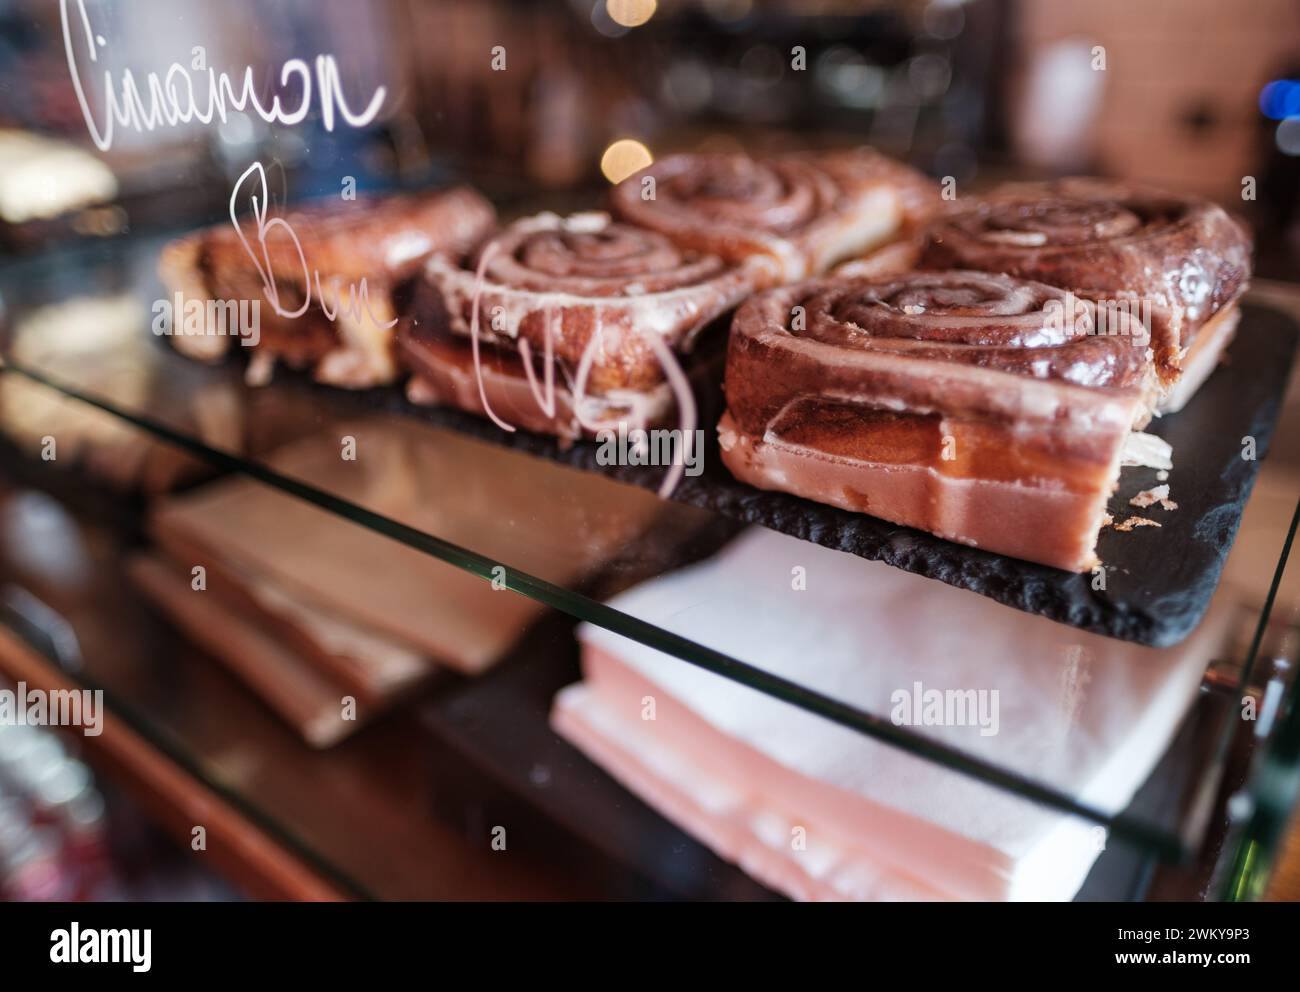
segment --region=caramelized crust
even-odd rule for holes
[[[495,216],[492,206],[476,192],[464,187],[428,193],[310,203],[277,215],[298,240],[298,246],[280,223],[266,228],[264,246],[251,219],[243,222],[239,231],[227,223],[181,238],[165,248],[158,269],[169,289],[192,299],[259,300],[260,338],[255,350],[260,358],[250,368],[250,379],[260,379],[276,360],[298,369],[311,369],[318,380],[354,389],[391,382],[398,373],[392,349],[394,309],[391,293],[434,252],[463,253],[490,230]],[[225,355],[232,339],[206,327],[203,334],[175,335],[174,344],[189,356],[209,360]],[[293,314],[310,297],[310,306],[297,317],[278,313],[267,298],[264,280],[254,260],[268,269],[281,310]]]
[[[612,210],[618,218],[665,234],[679,244],[736,261],[758,259],[763,265],[766,286],[824,273],[832,264],[888,242],[902,226],[928,217],[938,205],[937,188],[920,173],[866,148],[853,151],[800,154],[758,159],[742,155],[673,155],[620,183],[611,194]]]
[[[567,376],[561,376],[554,390],[553,404],[549,410],[532,390],[520,355],[495,347],[482,347],[477,373],[469,341],[459,336],[426,329],[419,333],[403,335],[398,341],[403,363],[413,372],[406,394],[413,403],[428,405],[448,405],[485,417],[484,394],[492,410],[510,424],[533,432],[573,439],[579,436],[595,436],[600,428],[625,423],[629,430],[650,428],[667,422],[673,408],[672,393],[666,382],[645,390],[614,390],[604,393],[585,392],[576,398]],[[534,367],[534,381],[541,382],[545,371]]]
[[[1222,208],[1208,202],[1114,182],[1077,178],[1048,183],[1011,184],[958,209],[932,226],[922,263],[925,267],[971,269],[1006,273],[1060,287],[1095,300],[1143,300],[1151,307],[1151,335],[1156,369],[1165,386],[1176,380],[1186,354],[1202,325],[1236,301],[1245,290],[1250,273],[1251,238]]]
[[[593,421],[574,412],[623,412],[634,426],[657,420],[672,406],[664,360],[690,352],[700,331],[751,293],[760,275],[756,266],[683,249],[661,234],[615,222],[600,213],[565,218],[544,214],[515,223],[487,241],[463,263],[434,256],[415,285],[398,334],[403,360],[425,382],[411,392],[416,398],[449,403],[479,413],[485,412],[472,365],[472,344],[477,338],[488,403],[496,410],[493,393],[516,408],[515,420],[502,412],[505,422],[570,437],[592,432]],[[548,367],[560,398],[560,412],[545,411],[526,381],[530,367],[543,399]],[[520,415],[520,405],[537,408]]]
[[[495,209],[482,195],[470,188],[461,186],[426,193],[362,196],[351,202],[332,197],[297,206],[279,215],[292,229],[302,247],[309,270],[319,270],[323,277],[351,282],[391,283],[412,275],[433,252],[464,253],[488,233],[495,221]],[[217,274],[255,272],[233,226],[227,222],[206,232],[204,267]],[[293,242],[278,225],[267,230],[266,249],[272,270],[291,284],[302,283],[302,261]],[[257,231],[251,219],[241,223],[241,232],[248,243],[256,246]]]
[[[720,431],[724,461],[736,476],[759,487],[788,491],[1015,556],[1072,569],[1089,568],[1107,497],[1113,488],[1124,438],[1147,419],[1153,392],[1143,348],[1125,336],[1096,334],[1095,313],[1085,301],[1071,323],[1065,323],[1066,293],[1042,284],[978,272],[920,272],[879,280],[823,279],[762,293],[742,307],[734,320],[726,368],[727,415]],[[1021,518],[1015,526],[1005,516],[1014,510]]]

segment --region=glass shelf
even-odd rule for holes
[[[739,525],[719,513],[658,498],[642,489],[492,442],[490,427],[453,413],[407,409],[397,389],[355,394],[319,388],[289,374],[255,390],[244,385],[239,360],[210,367],[187,361],[148,331],[150,303],[165,294],[152,270],[163,238],[107,241],[30,260],[0,273],[5,322],[0,381],[0,428],[13,445],[8,457],[39,485],[78,487],[126,463],[155,490],[175,489],[212,473],[245,477],[335,517],[338,527],[367,529],[485,580],[504,580],[507,597],[524,597],[729,679],[1032,803],[1104,825],[1114,837],[1147,854],[1171,860],[1193,858],[1218,816],[1215,805],[1235,750],[1279,742],[1261,768],[1293,768],[1284,721],[1268,736],[1249,735],[1238,715],[1242,693],[1271,690],[1281,713],[1296,711],[1294,678],[1286,666],[1300,593],[1296,567],[1285,567],[1298,467],[1266,461],[1225,574],[1222,609],[1232,616],[1228,652],[1197,659],[1205,674],[1181,760],[1163,764],[1126,810],[1106,810],[1054,779],[1035,777],[1018,758],[992,759],[978,747],[929,729],[898,726],[890,718],[887,696],[859,706],[809,682],[774,676],[722,642],[703,643],[675,622],[606,604],[610,595],[707,557],[736,537]],[[165,674],[110,639],[93,637],[70,618],[82,648],[86,679],[107,689],[123,712],[223,790],[234,794],[316,859],[333,866],[360,892],[391,895],[405,890],[372,865],[351,864],[325,824],[315,822],[306,788],[296,809],[277,780],[244,779],[218,733],[202,737],[203,713],[176,711]],[[1042,660],[1050,678],[1063,677],[1079,633],[1053,623],[1056,643]],[[1273,770],[1253,780],[1256,812],[1274,810],[1285,790],[1285,776]],[[544,646],[574,671],[571,624],[551,630]],[[1272,847],[1276,832],[1252,821],[1239,829],[1244,843]],[[52,435],[64,451],[53,466],[40,462],[41,443]],[[84,434],[78,424],[91,407],[102,412],[100,426]],[[1277,445],[1295,445],[1296,423],[1282,421]],[[350,467],[340,460],[340,445],[349,438],[360,455]],[[150,525],[138,506],[130,529],[138,535]],[[146,446],[166,467],[136,464]],[[1249,886],[1250,869],[1236,867],[1237,891]],[[420,484],[412,486],[403,466],[421,465]],[[864,575],[889,566],[859,560]],[[517,633],[524,643],[533,627],[521,621]],[[1067,722],[1062,747],[1080,730]],[[384,726],[382,740],[394,740],[399,731]]]

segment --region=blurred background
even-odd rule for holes
[[[428,426],[403,440],[414,421],[297,387],[246,390],[240,369],[188,363],[145,332],[159,246],[175,233],[224,218],[234,181],[257,160],[281,202],[338,192],[348,176],[361,192],[469,181],[510,213],[591,208],[612,183],[671,151],[744,149],[754,152],[869,144],[969,193],[1008,180],[1090,172],[1211,197],[1254,226],[1257,248],[1254,299],[1299,313],[1300,260],[1300,0],[546,0],[37,0],[0,0],[0,352],[225,453],[264,460],[378,513],[513,562],[598,599],[712,550],[718,520],[587,473],[557,479],[560,467]],[[611,883],[589,835],[644,858],[687,850],[688,867],[654,897],[698,883],[709,897],[756,898],[753,883],[706,860],[658,820],[608,818],[627,798],[611,781],[597,803],[576,802],[560,785],[572,762],[544,724],[552,692],[577,676],[571,621],[521,597],[507,623],[497,600],[481,626],[503,641],[493,705],[479,708],[473,682],[431,661],[387,699],[374,672],[318,648],[319,617],[295,617],[291,638],[242,600],[195,628],[164,622],[133,571],[157,507],[225,483],[188,451],[50,388],[9,375],[0,380],[0,686],[50,675],[48,664],[19,665],[5,629],[75,630],[70,657],[47,651],[83,682],[108,686],[119,727],[105,739],[141,738],[129,755],[37,729],[0,731],[0,898],[440,897],[545,898],[642,895]],[[324,127],[317,98],[302,123],[285,127],[236,111],[223,123],[119,129],[107,151],[92,143],[68,65],[63,12],[87,101],[99,120],[130,74],[147,105],[150,73],[206,100],[209,70],[296,105],[299,86],[276,87],[286,61],[335,55],[347,105],[358,111],[384,86],[383,110],[366,128]],[[1251,631],[1264,605],[1300,479],[1300,383],[1292,382],[1277,437],[1225,572]],[[286,528],[244,565],[257,576],[296,572],[337,585],[327,605],[355,597],[354,559],[403,588],[450,588],[456,576],[401,581],[416,565],[347,551],[350,526],[331,518],[328,536]],[[483,827],[524,799],[563,826],[508,863],[482,849]],[[1277,703],[1295,650],[1298,571],[1291,565],[1256,678]],[[339,682],[393,708],[344,741],[337,712]],[[191,824],[221,808],[228,843],[206,860],[189,857]],[[338,436],[366,429],[374,471],[336,475]],[[1249,753],[1228,770],[1205,775],[1223,802],[1244,780]],[[434,627],[473,613],[450,599],[451,607],[403,611]],[[231,632],[240,617],[269,637],[258,654]],[[297,501],[268,489],[281,520],[308,520]],[[1286,898],[1300,891],[1300,831],[1293,836]],[[1155,892],[1206,895],[1209,883],[1192,875]],[[61,474],[39,459],[44,436],[58,434]],[[538,512],[535,492],[565,493],[557,519]],[[399,602],[382,581],[365,583],[381,606]],[[330,549],[318,562],[294,557],[302,549]],[[462,480],[459,503],[440,484]],[[570,860],[557,851],[585,836]]]
[[[893,0],[556,0],[544,4],[514,0],[228,0],[218,5],[195,0],[85,0],[89,22],[111,41],[81,72],[92,107],[103,108],[105,75],[164,73],[175,60],[189,68],[197,45],[209,66],[239,78],[248,65],[266,95],[286,59],[337,54],[344,91],[357,107],[381,84],[390,91],[379,119],[370,128],[322,130],[317,105],[300,127],[274,127],[239,113],[218,129],[196,124],[121,134],[105,160],[115,176],[116,208],[77,217],[74,233],[112,235],[130,226],[181,226],[219,215],[233,179],[255,158],[280,166],[273,173],[292,199],[337,188],[344,171],[368,187],[417,186],[462,175],[506,204],[588,202],[594,187],[670,150],[791,147],[870,143],[935,175],[978,187],[1009,177],[1089,172],[1144,181],[1213,197],[1246,215],[1260,234],[1262,276],[1295,277],[1300,249],[1300,5],[1292,0],[1254,0],[1247,5],[1219,0],[1035,0]],[[91,147],[70,80],[57,3],[46,0],[0,0],[0,129],[0,158],[29,160],[33,150],[13,136],[37,134]],[[6,241],[12,249],[69,227],[34,224],[11,208]],[[79,39],[77,0],[71,0],[73,34]]]

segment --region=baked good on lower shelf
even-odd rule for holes
[[[611,209],[618,218],[665,234],[681,245],[736,261],[758,259],[768,286],[824,273],[832,264],[887,243],[908,225],[928,216],[939,203],[936,186],[919,172],[867,148],[854,150],[755,157],[743,154],[679,154],[666,157],[617,185],[611,193]]]
[[[192,641],[227,666],[313,747],[326,748],[338,743],[436,675],[435,663],[406,646],[341,618],[266,581],[255,580],[244,594],[248,578],[232,570],[217,578],[219,566],[210,558],[201,559],[213,580],[213,595],[194,595],[189,561],[182,563],[162,554],[137,555],[128,564],[128,575],[137,588]],[[349,713],[348,698],[356,702]]]
[[[464,261],[435,255],[413,287],[398,338],[403,360],[413,374],[407,393],[414,402],[449,404],[488,417],[509,430],[517,427],[572,439],[623,423],[633,430],[652,426],[686,414],[694,404],[678,359],[692,350],[699,332],[751,293],[760,274],[755,264],[729,262],[716,255],[680,248],[662,234],[610,220],[604,213],[586,213],[564,218],[548,213],[518,221],[490,238]]]
[[[132,573],[155,601],[317,746],[332,744],[446,670],[478,676],[508,656],[522,635],[546,611],[543,605],[396,540],[388,539],[275,487],[238,476],[216,480],[157,503],[148,522],[159,553],[133,564]],[[408,418],[379,416],[332,424],[261,456],[268,467],[358,508],[489,555],[506,569],[537,575],[562,587],[578,587],[596,576],[662,517],[659,502],[648,492],[613,493],[616,483],[492,446]],[[526,519],[535,529],[527,541],[501,521]],[[340,699],[355,698],[357,720],[340,718]],[[565,485],[564,500],[537,500],[536,493]],[[355,461],[339,457],[342,438],[352,439]],[[203,594],[193,587],[195,567],[202,566]]]
[[[834,278],[809,281],[759,294],[740,308],[733,323],[725,375],[727,413],[719,426],[722,459],[735,477],[759,488],[784,491],[934,533],[946,539],[1069,570],[1087,570],[1096,564],[1095,545],[1116,480],[1126,438],[1148,419],[1154,389],[1144,351],[1131,337],[1088,334],[1094,314],[1089,303],[1068,301],[1060,289],[1003,275],[951,271],[909,273],[876,281]]]
[[[365,388],[395,381],[399,368],[392,348],[397,311],[391,294],[434,252],[464,253],[487,233],[495,222],[494,207],[468,186],[421,193],[314,202],[265,218],[260,239],[256,220],[244,220],[238,229],[229,222],[183,237],[164,248],[158,269],[170,292],[187,301],[257,301],[259,319],[256,335],[242,335],[251,343],[250,382],[266,382],[278,361],[292,368],[310,370],[317,381],[349,388]],[[224,356],[241,335],[207,312],[201,326],[188,326],[180,314],[173,314],[172,344],[190,357],[210,361]]]
[[[1140,309],[1148,327],[1156,372],[1171,395],[1161,405],[1163,411],[1178,409],[1213,368],[1236,326],[1236,303],[1245,290],[1251,273],[1251,239],[1247,231],[1220,207],[1208,201],[1106,180],[1071,178],[1048,183],[1011,183],[958,208],[932,225],[921,265],[927,268],[955,268],[1007,273],[1066,289],[1113,309]],[[1189,380],[1179,388],[1180,374]]]

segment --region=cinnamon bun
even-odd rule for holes
[[[738,479],[764,489],[779,490],[928,531],[950,540],[1069,570],[1086,570],[1095,564],[1095,544],[1118,473],[1125,439],[1147,420],[1153,386],[1145,352],[1123,337],[1094,335],[1096,307],[1045,284],[980,271],[911,272],[875,280],[835,278],[813,280],[759,294],[739,309],[733,323],[724,377],[728,411],[719,426],[723,461]]]
[[[1246,288],[1251,269],[1251,238],[1223,209],[1209,202],[1110,181],[1075,178],[1048,183],[1009,184],[943,218],[931,228],[921,264],[927,268],[951,268],[1003,272],[1070,290],[1111,311],[1118,309],[1141,319],[1149,329],[1153,363],[1162,384],[1168,392],[1161,409],[1177,409],[1213,367],[1236,325],[1236,303]],[[1184,374],[1189,382],[1175,387]]]
[[[504,429],[523,428],[572,440],[621,423],[643,430],[694,404],[678,359],[693,350],[698,333],[752,292],[761,274],[752,262],[733,263],[713,254],[680,248],[661,233],[611,221],[606,214],[588,213],[564,218],[547,213],[516,222],[486,241],[462,263],[445,256],[432,257],[414,287],[398,336],[402,359],[413,373],[407,395],[415,402],[449,404],[492,419]]]
[[[433,192],[311,203],[272,217],[254,217],[194,233],[165,246],[159,265],[161,278],[178,298],[202,301],[258,301],[259,326],[253,338],[249,382],[264,382],[277,360],[295,369],[310,369],[318,381],[348,388],[363,388],[393,382],[399,373],[392,345],[396,320],[393,290],[435,252],[464,253],[491,229],[496,215],[490,203],[471,188],[461,187]],[[174,318],[173,343],[183,353],[201,360],[215,360],[226,354],[237,335],[212,318],[221,311],[208,309],[198,324]]]
[[[741,154],[682,154],[666,157],[614,187],[611,208],[618,218],[662,233],[687,248],[721,256],[733,262],[756,258],[763,266],[766,286],[784,283],[826,272],[833,264],[890,242],[901,229],[928,216],[938,204],[937,188],[921,174],[869,149],[836,152],[792,154],[758,159]]]

